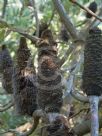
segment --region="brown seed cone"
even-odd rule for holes
[[[57,52],[57,48],[55,42],[53,40],[52,34],[50,30],[45,30],[42,36],[44,40],[40,42],[38,50],[38,88],[39,86],[38,93],[38,103],[40,107],[41,108],[47,112],[59,112],[62,105],[62,90],[61,77],[60,70],[59,70],[57,62],[58,62]],[[48,32],[50,33],[47,33]]]
[[[16,60],[17,58],[17,63],[18,67],[22,70],[23,69],[27,66],[28,59],[30,58],[30,51],[27,46],[26,39],[23,37],[20,38],[20,43],[19,47],[17,51],[17,56]]]
[[[35,85],[36,83],[36,77],[35,73],[33,69],[29,67],[22,70],[22,71],[18,68],[16,67],[15,71],[14,69],[13,82],[14,80],[13,84],[14,96],[15,107],[18,114],[23,115],[28,115],[32,116],[33,112],[37,109],[37,102],[36,98],[37,94],[37,89]]]
[[[94,28],[90,30],[89,33],[88,37],[86,41],[85,49],[84,54],[84,67],[82,79],[83,79],[82,86],[84,92],[88,95],[93,95],[100,96],[102,93],[102,34],[101,30],[98,29],[98,28]]]
[[[6,69],[8,67],[12,67],[13,66],[13,62],[9,52],[7,48],[6,49],[6,45],[2,45],[2,47],[0,53],[0,71],[3,72],[5,68]]]
[[[21,37],[20,41],[20,45],[18,50],[17,53],[17,64],[15,70],[14,68],[13,81],[13,87],[14,93],[13,91],[14,97],[15,107],[18,114],[23,115],[28,115],[32,116],[33,112],[37,109],[37,99],[36,101],[37,94],[36,79],[36,75],[34,67],[32,63],[32,59],[30,58],[31,56],[30,51],[27,46],[26,41],[24,37]]]
[[[6,47],[7,46],[3,45],[1,50],[0,53],[0,72],[1,72],[3,77],[2,80],[2,85],[3,87],[7,93],[12,93],[13,91],[12,85],[12,81],[13,67],[13,62],[9,52]]]
[[[9,93],[13,93],[12,80],[13,71],[13,67],[12,67],[5,69],[3,72],[2,85],[6,92]]]
[[[93,2],[91,2],[88,8],[94,13],[96,13],[97,9],[97,4],[94,0]],[[90,13],[86,12],[86,18],[91,18],[92,16]]]

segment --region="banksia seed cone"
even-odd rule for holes
[[[8,67],[12,67],[13,65],[13,61],[12,60],[9,52],[5,45],[2,45],[2,48],[0,52],[0,67],[1,65],[0,69],[2,69],[0,71],[4,72],[2,71]]]
[[[12,85],[12,81],[13,67],[13,62],[9,52],[6,47],[7,46],[3,45],[1,50],[0,53],[0,72],[1,72],[3,76],[2,81],[2,85],[6,92],[8,93],[12,93],[13,92],[12,88],[13,90]]]
[[[30,58],[30,50],[28,48],[24,38],[21,38],[20,43],[20,47],[17,52],[17,64],[15,70],[14,68],[13,81],[14,98],[15,106],[16,110],[18,114],[23,115],[28,115],[32,116],[33,112],[36,110],[37,106],[36,95],[37,97],[37,89],[35,85],[36,83],[36,76],[34,67]]]
[[[19,67],[17,70],[17,67],[14,73],[13,80],[14,78],[14,85],[13,83],[14,89],[14,97],[15,107],[18,114],[23,115],[28,115],[32,116],[33,112],[37,109],[37,103],[36,99],[37,93],[37,89],[35,85],[36,79],[34,71],[32,68],[26,68],[23,70],[19,70]]]
[[[86,41],[85,49],[84,54],[84,67],[82,79],[83,79],[82,87],[84,92],[88,95],[93,95],[100,96],[102,93],[102,34],[101,30],[98,29],[98,28],[94,28],[89,31],[89,35]]]
[[[88,8],[93,12],[96,13],[97,9],[97,4],[95,1],[91,3],[90,4]],[[86,18],[91,18],[93,16],[91,14],[87,12],[86,14]]]
[[[58,62],[57,52],[57,48],[55,42],[53,40],[52,34],[50,30],[46,30],[42,35],[42,39],[43,39],[40,43],[38,49],[38,85],[39,89],[38,90],[38,103],[40,107],[41,108],[47,112],[59,112],[62,105],[62,92],[61,75],[58,66],[57,62]]]
[[[27,62],[30,57],[30,51],[27,46],[26,39],[23,37],[20,38],[20,43],[19,47],[17,51],[17,64],[20,69],[22,69],[26,67],[27,66]]]

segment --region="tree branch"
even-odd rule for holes
[[[26,32],[19,30],[21,29],[11,27],[10,30],[14,32],[16,32],[24,36],[24,37],[29,39],[30,40],[34,43],[38,42],[38,41],[41,39],[35,36],[30,35]]]
[[[22,30],[19,28],[12,27],[12,26],[5,21],[1,19],[0,20],[0,24],[4,26],[2,27],[5,27],[14,32],[16,32],[22,35],[26,38],[27,38],[33,42],[34,43],[38,42],[38,41],[41,39],[35,36],[30,35],[26,32]]]
[[[75,0],[68,0],[71,2],[75,4],[90,14],[97,19],[102,22],[102,19],[89,9],[90,8],[85,7],[79,3]]]
[[[89,119],[90,120],[85,120],[83,121],[79,124],[75,126],[74,127],[73,129],[76,135],[77,133],[78,136],[82,136],[90,132],[91,126],[91,120]],[[100,117],[99,120],[99,128],[102,128],[102,117]]]
[[[80,39],[78,35],[77,31],[71,22],[69,17],[64,8],[60,0],[52,0],[55,7],[55,8],[59,14],[60,17],[66,27],[66,28],[70,34],[73,40],[79,40]]]
[[[100,24],[99,20],[98,20],[95,18],[93,19],[89,22],[87,28],[86,26],[86,31],[87,31],[91,28],[89,27],[93,27],[97,21],[99,25],[99,22]],[[102,17],[102,6],[101,6],[98,13],[98,16]],[[102,4],[101,3],[101,5],[102,5]]]
[[[84,96],[79,93],[77,92],[79,91],[71,91],[71,93],[72,97],[73,97],[77,100],[81,102],[88,103],[89,102],[89,98],[86,96]],[[101,97],[100,95],[99,100],[102,101],[102,96]]]
[[[2,105],[2,109],[0,106],[0,112],[3,112],[7,110],[13,106],[14,104],[12,101],[7,104],[3,106]]]
[[[69,119],[73,118],[80,114],[80,113],[84,111],[89,110],[89,108],[84,108],[82,109],[81,109],[76,113],[68,118]]]
[[[70,53],[73,51],[74,47],[72,46],[70,46],[67,50],[62,58],[59,63],[59,67],[61,67],[65,62]]]

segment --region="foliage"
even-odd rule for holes
[[[6,9],[4,18],[0,18],[5,21],[0,21],[0,47],[2,44],[6,44],[9,50],[14,61],[15,63],[15,53],[17,49],[19,44],[19,40],[21,35],[19,33],[11,31],[12,28],[17,28],[31,35],[35,32],[36,28],[36,19],[33,6],[30,2],[30,0],[29,1],[21,0],[8,0],[8,4],[6,5]],[[39,22],[44,22],[49,23],[50,21],[50,27],[48,27],[52,30],[54,37],[58,43],[58,51],[59,49],[58,55],[60,59],[64,56],[66,50],[70,49],[70,45],[72,44],[72,40],[70,35],[68,42],[63,41],[63,40],[60,35],[61,29],[63,23],[55,9],[55,12],[54,10],[54,6],[52,1],[50,0],[36,0],[36,6],[38,14]],[[68,0],[63,0],[62,2],[70,19],[73,23],[77,30],[82,32],[82,36],[84,37],[86,35],[83,35],[83,30],[85,30],[88,21],[87,20],[85,16],[85,11],[84,11],[76,5],[72,5],[72,3]],[[62,109],[62,113],[66,115],[67,113],[68,104],[70,105],[71,104],[71,109],[73,106],[72,114],[71,116],[76,113],[81,109],[83,109],[83,107],[87,107],[77,116],[73,117],[70,121],[70,125],[73,126],[83,121],[84,119],[90,117],[88,116],[89,110],[89,106],[87,103],[85,104],[75,100],[68,98],[70,97],[69,95],[67,99],[65,95],[65,103]],[[0,132],[7,129],[15,128],[21,125],[22,125],[28,121],[30,121],[30,119],[23,116],[18,116],[14,114],[14,108],[11,108],[8,110],[0,113]],[[66,90],[68,90],[68,86],[67,84],[69,80],[70,75],[70,71],[76,66],[78,61],[81,59],[79,55],[81,53],[83,53],[83,47],[79,47],[71,52],[69,53],[67,57],[64,64],[61,68],[63,79],[64,86],[63,90],[63,94],[65,94]],[[74,74],[75,76],[74,85],[77,90],[81,90],[81,86],[82,78],[81,78],[83,67],[83,63],[81,63],[79,67],[76,70]],[[34,64],[37,70],[37,50],[33,43],[29,40],[27,40],[28,47],[30,48],[32,56],[33,56],[34,60]],[[12,97],[7,94],[5,94],[5,91],[2,87],[1,82],[0,83],[0,93],[4,93],[3,95],[0,95],[0,106],[8,102],[11,98]],[[87,7],[92,0],[79,0],[78,2]],[[0,15],[2,15],[3,9],[3,2],[4,1],[0,0]],[[97,3],[99,7],[102,6],[102,2],[101,0],[97,0],[96,3]],[[102,22],[97,25],[102,29]],[[39,133],[37,129],[36,134],[32,135],[30,136],[35,136]],[[54,11],[54,15],[51,21],[51,18]],[[82,93],[82,90],[78,92]],[[100,116],[101,114],[101,109],[100,111]],[[73,101],[73,103],[72,104],[71,101]]]

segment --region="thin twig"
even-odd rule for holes
[[[94,27],[92,26],[96,23],[97,19],[95,18],[93,19],[92,20],[89,24],[86,29],[86,31],[90,29],[90,27]],[[100,7],[98,14],[98,16],[102,17],[102,7]]]
[[[2,108],[6,106],[11,103],[13,103],[11,99],[10,101],[5,104],[1,105],[0,104],[0,109],[2,106]]]
[[[28,136],[32,134],[34,132],[38,125],[39,121],[35,122],[35,121],[34,119],[32,127],[29,131],[25,132],[24,131],[21,135],[20,133],[20,136]]]
[[[30,40],[34,43],[35,43],[41,39],[35,36],[30,35],[26,32],[24,32],[17,28],[12,28],[11,26],[10,30],[14,32],[17,32]]]
[[[86,7],[85,7],[79,3],[75,0],[68,0],[70,1],[78,6],[82,9],[89,13],[90,14],[97,19],[102,22],[102,18],[101,18],[98,16],[88,8]]]
[[[81,109],[76,113],[68,118],[69,119],[73,118],[80,114],[80,113],[84,111],[89,110],[89,108],[84,108],[82,109]]]
[[[1,108],[0,106],[0,112],[3,112],[11,108],[14,104],[15,103],[11,102],[7,104],[3,107]]]
[[[53,20],[55,13],[55,8],[54,10],[53,8],[51,17],[48,23],[48,28],[50,25],[52,20]]]
[[[34,13],[36,22],[36,36],[39,37],[39,21],[37,9],[36,2],[35,0],[32,0],[32,4],[34,9]]]
[[[55,7],[55,8],[59,14],[60,17],[66,27],[66,28],[70,34],[73,39],[74,41],[75,39],[75,41],[80,39],[80,38],[76,29],[74,25],[73,27],[72,21],[71,23],[70,18],[66,12],[63,5],[62,4],[60,0],[52,0]]]
[[[71,52],[73,51],[74,47],[70,46],[72,47],[68,48],[66,52],[62,58],[59,63],[59,67],[61,67],[65,62]]]
[[[88,103],[89,103],[89,98],[86,96],[82,95],[77,91],[73,91],[72,89],[71,93],[72,97],[73,97],[77,100],[81,102]],[[102,96],[101,97],[100,95],[99,100],[102,101]]]
[[[30,40],[34,43],[35,43],[37,42],[41,39],[35,36],[29,35],[28,33],[24,31],[19,28],[13,27],[5,21],[2,19],[0,19],[0,24],[1,24],[6,27],[10,30],[14,32],[16,32],[22,35]]]

